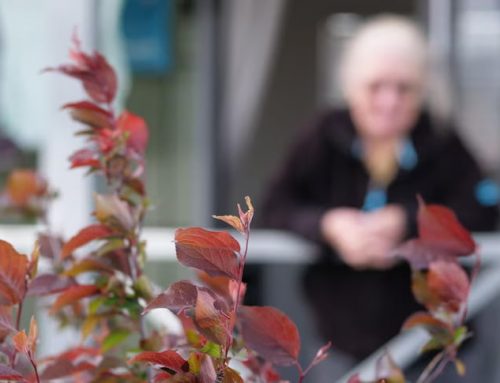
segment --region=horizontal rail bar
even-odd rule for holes
[[[309,263],[314,261],[315,245],[295,235],[283,231],[255,229],[252,232],[249,246],[248,263]],[[171,228],[148,227],[143,230],[144,238],[147,242],[148,261],[166,261],[175,260],[175,247],[173,242],[175,229]],[[0,225],[0,238],[11,243],[18,251],[28,253],[32,251],[37,231],[37,227],[33,225]],[[500,263],[500,234],[481,234],[473,235],[479,246],[483,263]],[[235,238],[240,237],[235,232]]]

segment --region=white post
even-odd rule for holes
[[[59,196],[51,207],[49,219],[54,231],[63,235],[67,238],[89,223],[91,208],[91,179],[84,176],[84,170],[69,170],[68,157],[75,151],[83,146],[82,138],[73,136],[79,127],[77,123],[72,121],[66,112],[60,109],[66,103],[86,99],[84,92],[78,81],[56,73],[48,73],[40,76],[44,83],[46,98],[39,101],[45,104],[46,114],[39,124],[46,130],[40,153],[40,169],[47,177],[51,185],[58,190]],[[76,30],[85,50],[94,50],[96,25],[95,14],[95,2],[87,0],[44,0],[40,17],[44,18],[45,33],[37,38],[47,48],[47,59],[46,66],[55,66],[69,62],[68,52],[71,45],[72,34]],[[61,332],[56,322],[47,315],[46,310],[40,310],[38,317],[41,329],[39,354],[44,355],[53,355],[80,341],[78,334],[71,330]]]
[[[41,123],[46,133],[40,152],[40,170],[48,177],[50,184],[58,190],[60,194],[50,210],[50,221],[55,231],[66,236],[72,235],[89,221],[91,208],[91,180],[84,176],[84,170],[69,170],[68,157],[83,144],[81,137],[75,137],[74,134],[79,127],[77,123],[72,121],[66,112],[61,110],[61,106],[66,103],[82,100],[86,98],[82,88],[78,81],[55,73],[48,73],[41,76],[46,92],[46,99],[40,101],[45,103],[45,109],[47,113]],[[43,44],[48,52],[46,66],[56,66],[60,64],[69,62],[68,52],[71,45],[72,34],[76,29],[85,50],[94,50],[94,32],[96,28],[94,17],[94,1],[82,0],[44,0],[44,12],[39,15],[45,19],[46,31]]]

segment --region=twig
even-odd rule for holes
[[[38,383],[40,383],[40,378],[38,372],[37,366],[33,358],[31,351],[29,351],[28,354],[29,359],[31,364],[33,368],[35,373],[36,381]]]
[[[450,360],[449,356],[450,355],[446,354],[445,355],[439,364],[429,376],[426,381],[426,383],[431,383],[441,375],[444,369]]]
[[[295,365],[297,369],[299,374],[299,378],[298,383],[303,383],[303,381],[306,375],[307,371],[304,371],[302,368],[302,367],[298,361],[295,361]]]
[[[243,273],[247,255],[250,235],[250,229],[248,226],[244,233],[245,244],[244,251],[241,255],[240,263],[238,273],[238,285],[236,298],[235,303],[233,309],[233,315],[236,316],[237,314],[238,308],[240,304],[240,298],[242,285]],[[233,340],[233,329],[231,329],[230,334],[230,339],[225,351],[224,365],[227,365],[228,360],[228,356],[229,350]]]
[[[431,374],[434,369],[442,359],[444,356],[444,351],[441,351],[434,357],[424,370],[420,376],[417,381],[417,383],[426,383],[428,378]]]
[[[478,252],[475,252],[474,254],[476,258],[470,279],[470,288],[471,288],[477,278],[478,275],[481,267],[481,258]],[[462,325],[465,321],[467,316],[468,310],[468,305],[466,305],[463,311],[461,319],[461,320]]]
[[[20,323],[22,314],[23,304],[23,300],[21,300],[18,307],[16,319],[16,330],[19,331],[20,329]]]

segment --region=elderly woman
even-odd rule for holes
[[[472,231],[494,230],[497,220],[497,200],[490,181],[485,180],[476,162],[457,135],[452,125],[431,115],[424,105],[428,74],[427,46],[423,35],[413,23],[403,18],[386,16],[377,18],[364,25],[353,38],[341,61],[341,84],[347,108],[327,110],[303,133],[271,186],[263,211],[266,226],[293,231],[320,244],[323,251],[319,261],[308,270],[305,280],[306,291],[316,313],[320,332],[339,349],[356,359],[364,358],[396,334],[405,318],[418,307],[411,294],[409,269],[389,256],[390,250],[404,239],[416,234],[417,193],[427,202],[443,204],[454,210],[463,224]]]

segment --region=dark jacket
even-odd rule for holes
[[[335,110],[324,113],[302,134],[280,172],[273,181],[261,210],[265,226],[292,231],[321,245],[322,253],[317,263],[307,271],[305,281],[306,292],[317,313],[319,329],[338,348],[358,358],[365,357],[397,333],[404,319],[418,308],[410,292],[410,272],[404,264],[385,271],[356,271],[341,262],[332,250],[328,248],[321,237],[319,226],[322,215],[329,209],[337,207],[363,208],[370,183],[369,176],[358,153],[357,146],[358,139],[348,110]],[[385,190],[387,203],[402,205],[408,214],[407,237],[416,236],[417,193],[427,202],[442,204],[454,210],[460,221],[471,231],[494,230],[499,213],[495,201],[482,188],[492,184],[485,180],[477,164],[452,128],[447,125],[436,130],[434,122],[425,111],[419,118],[409,137],[413,160],[401,164],[397,175]]]

